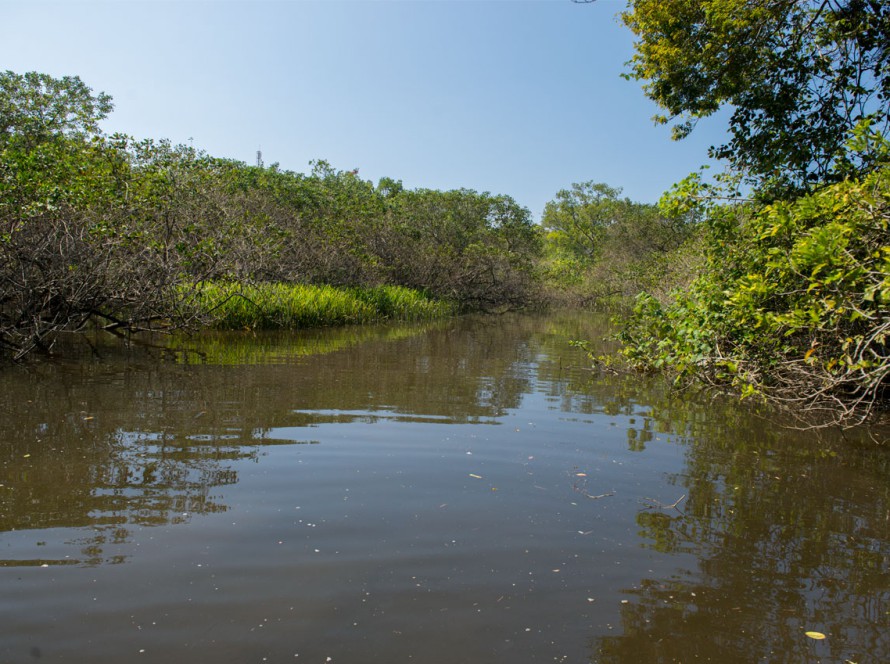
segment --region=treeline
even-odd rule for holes
[[[361,179],[356,171],[337,170],[324,161],[315,162],[309,175],[213,157],[187,146],[102,133],[98,123],[112,110],[111,97],[94,93],[77,77],[54,78],[40,73],[0,73],[0,346],[7,356],[18,357],[51,344],[54,333],[96,324],[118,331],[205,324],[212,316],[207,305],[207,284],[229,289],[230,297],[242,297],[241,285],[319,285],[368,290],[359,302],[380,301],[395,312],[392,298],[406,300],[397,290],[383,298],[375,287],[390,286],[415,290],[419,299],[447,300],[450,311],[487,310],[528,305],[539,296],[535,269],[543,241],[527,210],[507,196],[471,191],[406,190],[399,181],[383,178],[377,184]]]
[[[621,195],[621,190],[602,183],[586,182],[573,184],[570,189],[562,190],[546,205],[542,219],[544,251],[541,263],[541,275],[550,301],[572,306],[592,307],[601,310],[627,310],[638,293],[648,292],[665,301],[672,288],[688,282],[701,263],[699,256],[700,215],[694,210],[678,214],[665,214],[657,205],[634,202]]]

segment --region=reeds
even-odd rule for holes
[[[440,318],[453,314],[456,309],[450,303],[432,299],[418,291],[396,286],[380,286],[368,288],[340,288],[324,285],[272,283],[246,284],[223,282],[205,282],[196,287],[195,304],[209,321],[210,326],[220,329],[290,329],[357,324],[385,321],[416,321]]]

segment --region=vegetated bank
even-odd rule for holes
[[[890,389],[890,149],[887,139],[890,125],[890,16],[884,3],[858,1],[739,3],[728,0],[632,0],[622,16],[637,38],[629,76],[644,82],[644,91],[666,111],[659,121],[677,120],[674,137],[689,135],[698,121],[725,106],[731,107],[728,143],[711,148],[710,156],[728,163],[728,171],[709,184],[697,173],[683,181],[662,201],[665,214],[699,213],[700,270],[688,286],[667,297],[641,296],[623,334],[627,356],[637,367],[670,371],[680,379],[695,378],[789,405],[815,422],[857,424],[887,412]]]
[[[103,133],[98,124],[113,109],[110,96],[94,92],[77,77],[56,78],[38,73],[0,72],[0,350],[13,359],[50,347],[55,333],[95,325],[117,330],[170,329],[211,324],[232,327],[326,325],[381,319],[415,319],[448,313],[521,307],[537,300],[536,264],[542,240],[528,210],[507,196],[472,191],[406,190],[399,181],[383,177],[377,184],[361,179],[357,170],[342,171],[318,160],[309,175],[213,157],[190,147]]]

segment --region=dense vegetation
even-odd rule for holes
[[[602,183],[587,182],[573,184],[571,189],[559,191],[554,200],[546,205],[541,224],[546,233],[542,274],[551,300],[573,305],[593,306],[599,309],[627,308],[629,302],[636,294],[646,291],[665,298],[668,292],[664,285],[686,282],[698,265],[695,248],[698,217],[696,212],[666,215],[656,205],[637,203],[620,196],[621,190]]]
[[[384,177],[376,184],[318,160],[306,175],[213,157],[189,147],[102,133],[98,124],[112,109],[110,96],[93,92],[77,78],[57,79],[41,74],[0,73],[0,348],[13,358],[50,345],[54,332],[98,324],[113,331],[206,324],[232,328],[285,327],[390,319],[421,319],[463,311],[501,310],[545,302],[615,308],[637,303],[623,323],[624,354],[637,368],[658,370],[793,404],[798,412],[819,410],[830,421],[855,423],[887,408],[890,379],[890,143],[890,5],[872,0],[630,0],[621,17],[638,38],[629,73],[666,112],[655,120],[674,124],[674,137],[688,136],[700,119],[729,107],[729,140],[709,153],[728,167],[709,182],[698,172],[678,184],[657,206],[629,201],[617,188],[593,181],[571,185],[546,206],[540,227],[511,197],[471,191],[406,190],[399,181]]]
[[[417,291],[397,286],[378,286],[370,288],[341,288],[324,285],[269,283],[256,284],[205,282],[198,287],[196,297],[200,310],[207,312],[208,323],[219,329],[293,329],[337,325],[360,324],[382,320],[415,321],[442,318],[455,312],[453,306],[447,301],[432,299]]]
[[[712,156],[726,161],[730,169],[713,184],[694,174],[662,201],[665,214],[700,211],[701,271],[688,289],[681,289],[667,302],[643,294],[624,332],[627,356],[640,367],[669,369],[679,377],[695,377],[795,404],[797,412],[819,410],[830,421],[854,423],[885,409],[890,395],[890,153],[886,139],[890,120],[890,7],[884,2],[861,0],[745,0],[632,0],[622,17],[638,38],[630,76],[645,82],[646,93],[666,111],[660,122],[676,119],[675,136],[685,137],[700,119],[727,105],[732,108],[729,143],[711,149]]]
[[[308,175],[216,158],[185,146],[102,133],[98,124],[113,109],[109,95],[95,94],[77,76],[56,79],[42,73],[0,73],[0,348],[14,358],[51,345],[54,333],[95,324],[118,331],[212,323],[221,325],[223,311],[244,325],[329,324],[368,319],[370,307],[383,317],[423,318],[435,311],[485,310],[526,305],[536,297],[534,271],[542,240],[527,211],[509,197],[471,191],[404,190],[400,182],[385,177],[376,185],[359,177],[357,171],[340,171],[319,160]],[[297,286],[339,287],[337,294],[323,289],[301,293],[325,293],[327,305],[313,308],[311,296],[295,297]],[[250,318],[242,309],[261,299],[270,310]],[[411,296],[394,287],[412,289]]]

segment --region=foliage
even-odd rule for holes
[[[99,123],[112,108],[109,95],[95,94],[77,77],[53,78],[42,73],[0,75],[0,350],[14,358],[52,345],[55,333],[97,323],[108,328],[132,330],[178,327],[199,322],[206,305],[205,283],[234,283],[271,290],[308,285],[365,289],[351,292],[353,312],[378,309],[367,318],[427,316],[440,306],[413,301],[400,286],[454,302],[463,311],[521,307],[537,299],[536,264],[541,241],[528,211],[509,197],[471,191],[406,191],[399,181],[383,177],[377,186],[358,177],[358,170],[340,171],[323,161],[314,162],[308,175],[216,158],[186,146],[101,133]],[[330,313],[317,315],[324,324],[365,318],[366,314]],[[291,315],[291,304],[272,317],[300,325],[304,315]]]
[[[0,72],[0,144],[22,143],[29,146],[61,136],[86,138],[100,134],[98,124],[112,109],[111,97],[103,93],[94,96],[91,90],[77,77],[66,77],[55,79],[46,74],[34,72],[18,75],[11,71]]]
[[[687,260],[679,248],[692,241],[696,225],[696,215],[688,213],[665,215],[654,205],[636,203],[626,198],[620,198],[621,190],[601,183],[587,182],[573,185],[571,189],[558,192],[555,199],[546,205],[542,221],[545,232],[546,259],[543,268],[550,287],[565,297],[593,303],[600,307],[625,304],[643,289],[660,289],[665,282],[676,284],[686,281]]]
[[[674,301],[663,307],[650,296],[641,296],[623,334],[626,356],[640,366],[671,369],[680,377],[701,377],[713,382],[734,384],[744,395],[764,394],[810,410],[827,409],[831,418],[857,422],[886,401],[890,361],[890,233],[890,168],[884,168],[860,180],[845,180],[793,201],[780,201],[768,206],[731,206],[711,215],[705,268],[687,293],[679,293]]]
[[[822,183],[840,181],[849,174],[866,173],[876,167],[872,161],[857,159],[844,146],[852,128],[867,120],[876,132],[887,132],[890,116],[890,16],[885,3],[869,0],[631,0],[622,18],[638,38],[628,77],[644,81],[644,91],[666,111],[655,119],[663,124],[675,118],[674,137],[688,136],[698,121],[725,106],[731,107],[729,143],[711,149],[711,156],[728,160],[734,169],[749,178],[762,198],[792,197]]]
[[[638,366],[669,369],[680,378],[695,376],[740,390],[743,396],[760,395],[794,404],[796,412],[816,410],[826,420],[853,424],[886,407],[888,376],[888,201],[890,197],[890,148],[886,138],[890,122],[890,16],[884,3],[855,0],[798,1],[794,0],[632,0],[622,18],[638,37],[629,77],[644,81],[646,93],[667,111],[657,121],[680,120],[673,133],[679,139],[691,132],[698,120],[729,106],[730,141],[711,150],[711,156],[728,161],[728,173],[712,185],[696,173],[682,181],[662,200],[662,209],[671,214],[697,210],[705,216],[702,271],[690,288],[668,300],[642,295],[624,331],[625,353]],[[739,192],[747,188],[751,198],[741,201]]]
[[[581,261],[592,262],[601,252],[601,246],[607,229],[625,216],[632,205],[628,199],[619,199],[621,190],[602,183],[589,182],[573,183],[570,190],[560,190],[553,201],[548,202],[545,207],[541,223],[549,233],[548,241],[561,252]]]
[[[296,284],[264,283],[250,286],[237,283],[202,283],[197,292],[196,304],[212,326],[221,329],[281,329],[356,324],[385,320],[413,321],[434,319],[452,314],[454,309],[448,303],[429,299],[420,293],[400,287],[382,286],[366,289],[354,288],[350,289]]]
[[[386,228],[376,248],[389,282],[429,292],[437,297],[458,301],[464,309],[484,310],[507,306],[517,307],[528,303],[534,293],[535,260],[540,252],[540,239],[527,209],[520,206],[509,196],[499,196],[467,190],[445,191],[417,190],[398,194],[387,200]]]
[[[152,248],[139,240],[140,229],[132,223],[128,184],[133,175],[122,137],[107,138],[98,133],[97,123],[111,107],[109,98],[101,93],[95,97],[76,76],[57,80],[38,74],[15,75],[8,71],[0,77],[0,99],[3,106],[3,132],[0,136],[0,347],[17,357],[47,345],[48,335],[60,329],[76,329],[96,315],[118,324],[123,316],[130,321],[149,321],[158,316],[173,317],[177,312],[170,308],[169,276],[159,269]]]

